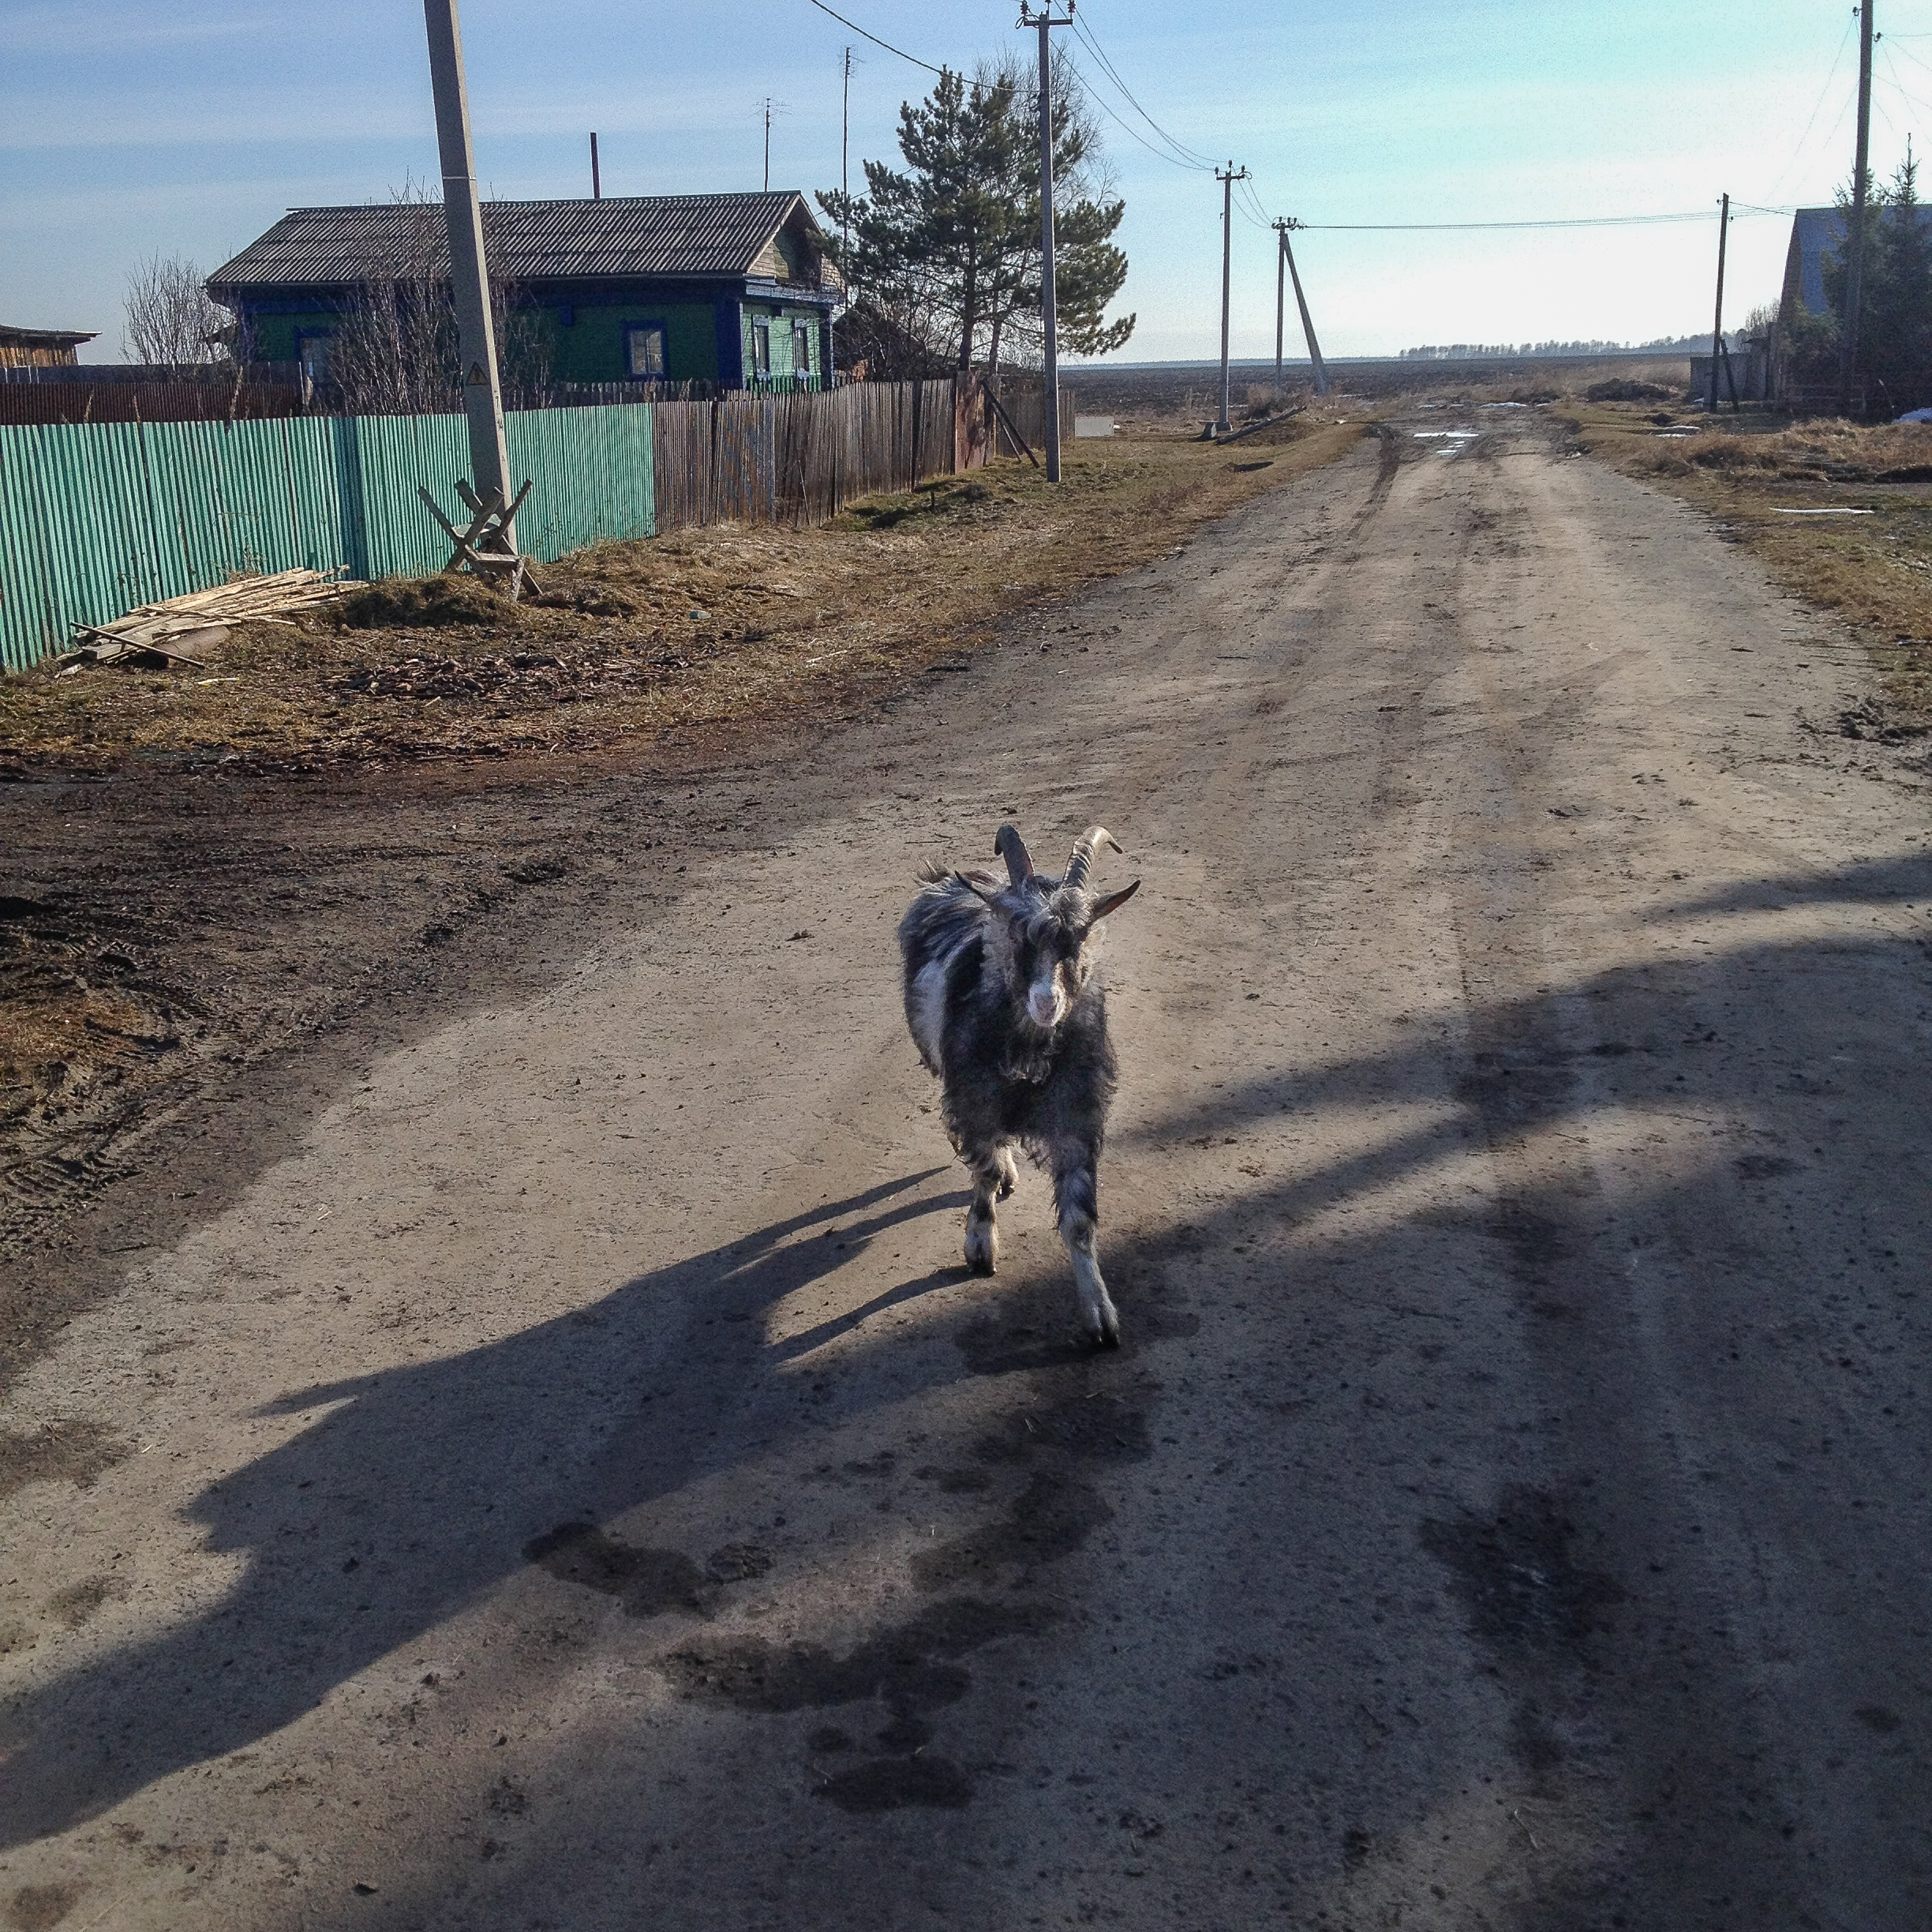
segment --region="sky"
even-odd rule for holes
[[[1295,253],[1325,353],[1381,355],[1423,343],[1651,339],[1710,326],[1720,193],[1763,208],[1825,203],[1851,171],[1857,59],[1855,13],[1838,0],[1388,1],[1252,0],[1082,0],[1079,18],[1148,115],[1194,154],[1250,170],[1233,230],[1232,350],[1237,357],[1272,356],[1275,313],[1274,215],[1306,222]],[[99,331],[84,358],[117,360],[127,275],[156,253],[215,268],[293,206],[376,200],[438,174],[421,14],[408,0],[176,0],[164,8],[123,0],[0,0],[0,322]],[[515,198],[589,194],[588,131],[598,130],[606,194],[724,191],[762,185],[764,98],[772,97],[771,185],[812,191],[839,184],[843,49],[853,47],[850,156],[893,159],[898,105],[934,80],[801,0],[738,0],[729,8],[641,0],[463,0],[462,24],[479,171],[487,194]],[[1162,159],[1103,115],[1131,271],[1115,310],[1139,317],[1123,361],[1208,358],[1219,352],[1221,192],[1210,170]],[[1036,47],[1007,0],[838,0],[849,19],[935,66]],[[1877,1],[1873,169],[1889,176],[1911,135],[1932,132],[1932,11]],[[1790,232],[1787,216],[1750,213],[1732,228],[1726,320],[1777,296]],[[1349,231],[1349,224],[1539,221],[1661,213],[1696,217],[1671,224],[1552,230]],[[1103,107],[1160,146],[1082,39],[1062,33]]]

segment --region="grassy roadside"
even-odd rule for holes
[[[1355,423],[1295,418],[1224,449],[1170,434],[1069,444],[1062,488],[1050,491],[1036,468],[1006,462],[900,496],[866,500],[818,530],[728,526],[586,549],[545,569],[542,597],[513,607],[466,579],[384,584],[293,627],[239,626],[203,672],[32,673],[0,681],[0,759],[87,770],[140,763],[195,766],[239,762],[269,769],[411,759],[579,753],[676,728],[744,723],[822,699],[829,684],[907,671],[968,647],[1002,616],[1162,555],[1196,526],[1342,454],[1361,434]]]
[[[1559,405],[1585,450],[1631,475],[1668,490],[1722,520],[1791,593],[1850,622],[1863,635],[1882,675],[1883,702],[1840,722],[1850,735],[1893,742],[1932,730],[1932,425],[1862,426],[1830,419],[1799,423],[1763,414],[1709,418],[1655,400],[1591,402],[1567,396]],[[1860,513],[1826,516],[1792,513],[1819,510]]]

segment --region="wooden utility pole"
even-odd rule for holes
[[[1237,172],[1230,159],[1226,170],[1215,170],[1215,178],[1224,186],[1223,241],[1220,355],[1219,412],[1215,427],[1217,434],[1230,434],[1229,367],[1231,280],[1231,195],[1234,182],[1248,178],[1249,171],[1245,166]]]
[[[1724,351],[1722,330],[1723,299],[1728,221],[1728,193],[1721,197],[1720,238],[1717,260],[1716,303],[1708,402],[1708,411],[1713,415],[1717,412],[1719,369]]]
[[[1863,0],[1858,9],[1860,21],[1860,61],[1852,204],[1848,238],[1850,245],[1846,277],[1840,402],[1845,414],[1851,414],[1859,346],[1863,276],[1866,237],[1873,39],[1873,0]]]
[[[593,180],[593,200],[601,200],[601,174],[599,162],[598,136],[593,130],[590,136],[590,162]]]
[[[510,494],[500,384],[455,0],[424,0],[458,335],[459,361],[474,477],[474,524],[451,561],[477,564],[478,554],[502,560],[522,574],[515,555],[514,514]]]
[[[1316,394],[1325,396],[1330,389],[1324,362],[1288,238],[1290,231],[1303,224],[1290,218],[1278,220],[1273,224],[1279,234],[1280,256],[1292,282],[1312,370]],[[1280,358],[1279,344],[1280,330],[1278,295],[1278,385]]]
[[[1019,26],[1037,28],[1039,37],[1039,116],[1042,215],[1042,311],[1044,336],[1043,435],[1047,480],[1054,485],[1061,481],[1061,431],[1058,382],[1057,313],[1054,272],[1054,230],[1050,29],[1072,24],[1073,0],[1069,0],[1066,15],[1055,18],[1050,7],[1035,15],[1024,0]]]

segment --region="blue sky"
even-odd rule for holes
[[[1822,202],[1849,171],[1857,47],[1852,8],[1833,0],[1619,0],[1586,6],[1485,0],[1301,0],[1291,9],[1262,0],[1085,0],[1080,16],[1145,108],[1195,150],[1248,165],[1260,210],[1317,223],[1522,219],[1711,210],[1697,223],[1616,230],[1428,234],[1309,232],[1296,249],[1325,350],[1382,354],[1425,341],[1647,337],[1709,324],[1718,193],[1766,205]],[[119,0],[4,0],[0,72],[0,321],[100,331],[92,357],[118,358],[122,288],[133,264],[155,250],[214,267],[294,204],[370,200],[436,172],[421,13],[407,0],[182,0],[164,9]],[[800,0],[741,0],[729,8],[588,0],[464,0],[463,21],[480,168],[489,192],[509,197],[588,193],[587,130],[600,131],[607,193],[755,189],[762,180],[762,97],[773,95],[773,185],[818,189],[838,182],[841,51],[853,43],[852,161],[891,154],[897,104],[931,80]],[[1132,270],[1121,305],[1140,316],[1129,360],[1213,355],[1218,339],[1219,192],[1210,175],[1161,162],[1108,122]],[[1009,0],[840,0],[839,11],[926,59],[962,65],[1003,48],[1029,49]],[[1931,129],[1932,13],[1879,10],[1874,168],[1889,174],[1910,134]],[[1273,353],[1273,237],[1236,220],[1234,336],[1237,355]],[[1733,227],[1728,315],[1776,295],[1789,223],[1754,216]]]

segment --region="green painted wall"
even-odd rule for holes
[[[748,384],[755,365],[753,354],[754,320],[758,317],[769,321],[771,334],[770,374],[775,378],[822,374],[821,362],[822,351],[821,313],[815,309],[767,301],[747,301],[741,315],[743,365]],[[800,320],[807,323],[811,335],[806,366],[794,368],[793,324]]]
[[[614,305],[577,304],[572,326],[561,326],[556,307],[546,309],[554,346],[554,373],[562,381],[601,382],[627,380],[623,329],[630,324],[661,322],[667,329],[667,380],[717,381],[718,375],[714,304],[708,301],[669,303],[645,299]]]
[[[415,496],[424,483],[454,512],[455,478],[470,474],[466,424],[459,416],[0,425],[0,662],[17,671],[67,646],[72,623],[106,623],[139,604],[221,584],[230,572],[345,567],[355,577],[430,574],[446,564],[449,546]],[[513,481],[537,485],[516,524],[521,547],[540,561],[599,539],[655,534],[652,407],[645,405],[508,413],[505,432]]]
[[[301,333],[334,330],[339,319],[333,311],[319,309],[299,314],[258,316],[254,323],[254,360],[286,362],[297,360],[297,339]]]
[[[571,324],[563,325],[560,306],[551,303],[523,311],[550,341],[554,378],[563,382],[608,382],[627,380],[623,331],[627,324],[659,322],[667,328],[667,380],[715,382],[719,380],[715,303],[708,301],[659,301],[647,298],[616,303],[576,304]],[[747,379],[752,369],[751,317],[755,313],[773,320],[773,375],[822,374],[822,311],[769,301],[746,303],[739,315],[744,369]],[[257,360],[286,362],[296,360],[298,338],[303,332],[331,330],[339,321],[335,313],[320,308],[292,315],[258,315],[254,320],[255,356]],[[813,340],[808,366],[803,372],[793,370],[791,324],[795,316],[811,323]]]

